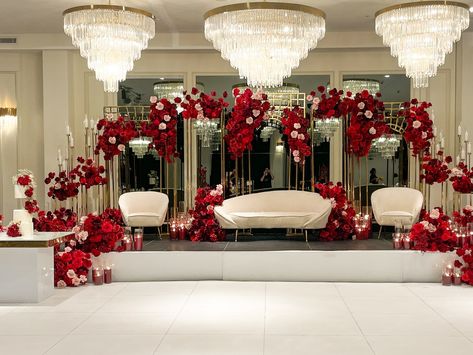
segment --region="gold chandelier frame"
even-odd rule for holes
[[[452,1],[434,0],[429,1],[422,1],[403,3],[389,6],[380,10],[375,13],[375,18],[384,13],[399,9],[407,8],[412,7],[419,7],[435,5],[442,5],[451,6],[462,7],[469,10],[470,6],[466,4],[461,2]]]
[[[156,19],[154,15],[148,11],[136,8],[124,6],[114,5],[96,5],[90,4],[92,5],[86,5],[78,6],[67,9],[63,12],[63,16],[70,13],[88,10],[104,10],[121,11],[130,12],[146,16],[154,20]]]

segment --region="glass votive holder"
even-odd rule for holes
[[[105,284],[109,284],[112,283],[112,270],[110,266],[108,266],[103,269],[104,274],[104,282]]]
[[[123,247],[125,251],[131,251],[132,249],[132,241],[131,237],[124,237],[122,240],[122,247]]]
[[[102,269],[97,267],[92,270],[92,278],[94,285],[102,285],[104,282],[104,274]]]
[[[142,230],[136,230],[134,236],[134,250],[139,251],[141,251],[143,248],[143,234]]]
[[[461,285],[462,282],[461,277],[461,273],[458,269],[453,275],[453,284],[459,286],[457,285]]]

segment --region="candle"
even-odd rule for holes
[[[68,125],[66,125],[66,134],[67,136],[71,135],[70,126]]]
[[[460,157],[461,156],[457,155],[456,160],[456,161],[457,166],[460,162]]]
[[[411,241],[408,235],[406,235],[403,239],[403,245],[404,249],[408,250],[411,249]]]
[[[453,281],[454,285],[461,285],[461,273],[460,271],[456,271],[453,275]]]
[[[187,231],[184,225],[182,223],[179,227],[179,240],[185,240],[186,238]]]
[[[450,272],[446,271],[442,274],[442,285],[446,286],[450,286],[452,283],[452,274]]]
[[[468,131],[465,131],[464,141],[467,142],[469,141],[469,138]]]
[[[437,135],[437,128],[434,124],[433,129],[433,134],[435,138]]]
[[[437,154],[440,150],[441,151],[440,145],[437,143],[435,147],[436,147],[436,152]]]
[[[87,135],[87,146],[90,147],[91,147],[91,140],[89,135]]]
[[[460,138],[461,137],[462,133],[461,125],[459,125],[457,130],[457,134]]]
[[[143,248],[143,230],[141,229],[136,229],[134,235],[134,250],[141,251]]]
[[[61,164],[62,160],[62,157],[61,150],[62,149],[58,148],[57,155],[57,159],[59,164]]]
[[[107,285],[108,284],[112,283],[112,271],[110,267],[106,267],[104,270],[104,281]]]
[[[467,153],[470,154],[472,153],[472,149],[471,142],[468,142],[467,147]]]
[[[132,249],[132,242],[131,238],[127,237],[124,237],[122,240],[122,246],[123,246],[125,251],[131,251]]]
[[[445,146],[445,140],[443,136],[440,141],[442,143],[440,143],[442,150]]]
[[[86,113],[85,118],[83,122],[85,128],[88,129],[88,125],[89,123],[88,118]]]
[[[72,135],[71,133],[70,139],[69,143],[70,141],[70,147],[73,148],[74,148],[74,139]]]
[[[461,160],[465,160],[466,156],[464,148],[462,148],[461,153]]]
[[[178,238],[177,231],[177,226],[175,222],[176,221],[172,221],[170,227],[170,239],[172,240],[176,240]]]
[[[402,249],[401,237],[400,237],[399,233],[395,233],[394,237],[393,238],[393,248],[397,250]]]
[[[94,285],[102,285],[104,282],[104,275],[101,269],[99,268],[94,268],[92,271],[92,276]]]
[[[95,126],[95,123],[93,119],[90,119],[90,124],[89,126],[92,130]]]

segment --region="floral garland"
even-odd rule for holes
[[[295,163],[300,163],[304,164],[305,158],[311,155],[311,146],[308,144],[309,138],[307,131],[309,124],[309,120],[304,117],[304,110],[296,105],[293,109],[285,108],[282,115],[281,120],[283,127],[283,135],[287,141],[288,145],[293,157]]]
[[[21,169],[17,172],[19,173],[13,177],[13,184],[23,187],[25,189],[24,193],[26,198],[24,206],[27,211],[31,214],[33,214],[39,211],[39,206],[37,200],[34,198],[36,185],[33,174],[30,170]]]
[[[19,237],[22,235],[20,231],[20,226],[21,222],[19,222],[11,221],[7,227],[7,232],[6,232],[9,237]]]
[[[422,164],[423,173],[420,176],[420,180],[432,186],[435,183],[442,183],[448,180],[450,176],[451,170],[449,169],[449,165],[452,161],[451,155],[444,157],[442,151],[437,152],[438,158],[434,158],[429,155],[424,156]]]
[[[450,180],[452,182],[452,186],[455,191],[461,193],[473,193],[473,184],[472,180],[473,176],[473,170],[469,170],[467,166],[461,161],[457,166],[451,169],[451,173]]]
[[[195,199],[195,208],[190,212],[193,218],[189,232],[190,238],[193,241],[207,241],[216,242],[224,239],[224,234],[215,217],[214,212],[214,207],[217,206],[222,205],[223,201],[223,186],[219,184],[214,190],[207,186],[203,187],[197,189],[197,193]]]
[[[382,101],[378,100],[381,94],[376,94],[376,98],[364,89],[361,93],[357,93],[353,98],[350,98],[351,93],[347,93],[347,97],[345,100],[350,116],[349,121],[349,126],[346,133],[348,138],[348,152],[358,157],[362,157],[367,156],[371,148],[372,142],[374,139],[379,137],[388,131],[388,127],[384,121],[384,105]]]
[[[326,227],[322,230],[321,230],[319,235],[320,239],[325,241],[344,240],[352,237],[355,230],[355,225],[354,218],[356,213],[350,202],[348,200],[346,192],[341,183],[334,184],[332,181],[326,184],[318,183],[315,186],[316,191],[325,199],[330,199],[332,209]]]
[[[267,95],[259,88],[254,94],[248,87],[242,94],[239,89],[233,89],[233,94],[235,98],[235,104],[231,116],[226,125],[227,133],[225,136],[225,141],[231,154],[231,158],[234,160],[242,156],[245,150],[251,150],[255,129],[258,128],[266,117],[266,113],[270,108],[270,104],[267,100]]]
[[[100,215],[91,213],[81,218],[80,224],[74,227],[75,239],[69,242],[69,246],[92,254],[97,257],[102,253],[108,253],[115,249],[116,243],[122,239],[124,234],[124,230],[121,223],[117,223],[116,216],[121,212],[113,209],[107,209]],[[122,251],[121,247],[118,247],[117,251]]]
[[[113,115],[110,114],[98,121],[97,126],[97,130],[102,131],[98,136],[95,152],[98,155],[101,150],[104,154],[104,159],[109,160],[124,151],[126,144],[128,144],[130,140],[138,136],[138,132],[134,121],[130,120],[125,120],[124,116],[120,116],[115,120],[113,120]]]
[[[436,251],[445,252],[454,250],[456,243],[456,236],[450,227],[450,218],[443,212],[441,208],[436,208],[429,212],[422,211],[420,221],[413,226],[410,233],[410,238],[414,243],[413,249],[418,250],[431,252]]]
[[[216,99],[216,92],[212,91],[209,95],[199,91],[198,89],[194,87],[191,92],[191,94],[198,97],[195,100],[191,95],[184,92],[184,100],[179,104],[183,109],[182,114],[185,119],[197,119],[206,121],[220,118],[223,110],[230,105],[223,100],[228,96],[227,92],[223,92],[223,97]]]
[[[412,155],[416,156],[423,152],[428,152],[430,145],[430,139],[434,138],[433,129],[433,121],[430,119],[429,114],[426,110],[432,106],[431,103],[425,102],[426,101],[419,103],[417,99],[413,99],[409,102],[404,103],[403,109],[398,112],[398,116],[404,117],[407,123],[406,129],[404,133],[404,138],[412,149]]]
[[[56,177],[56,172],[50,172],[43,182],[47,185],[45,186],[52,185],[49,186],[47,195],[51,198],[56,200],[63,201],[67,200],[69,198],[76,197],[79,192],[80,182],[76,181],[77,179],[77,175],[74,171],[68,174],[66,171],[60,171]]]
[[[86,159],[82,157],[78,157],[77,160],[79,164],[70,172],[70,174],[79,176],[79,181],[81,185],[88,189],[94,186],[103,185],[107,183],[107,178],[104,176],[105,172],[105,167],[101,165],[97,166],[94,160],[90,158]]]
[[[87,274],[92,265],[90,258],[90,254],[84,252],[80,250],[74,250],[69,247],[66,247],[64,252],[56,252],[54,258],[54,282],[56,287],[63,288],[67,286],[72,287],[78,286],[87,282]]]
[[[309,103],[312,103],[311,108],[316,119],[340,118],[343,116],[347,115],[349,107],[349,101],[342,98],[343,92],[342,90],[333,89],[327,92],[326,91],[326,87],[322,86],[318,86],[317,90],[321,95],[320,99],[316,95],[318,94],[314,91],[311,91],[307,98],[306,98]],[[349,95],[351,96],[351,92]]]
[[[33,221],[35,230],[42,232],[53,232],[70,231],[77,223],[77,214],[70,209],[62,208],[54,211],[40,211],[38,214],[38,218],[34,218]]]
[[[160,157],[164,157],[170,164],[179,154],[177,150],[177,117],[178,115],[176,103],[180,102],[180,98],[175,98],[175,103],[171,103],[168,99],[162,98],[158,101],[157,96],[152,96],[150,99],[151,104],[149,118],[149,122],[145,121],[142,122],[142,132],[144,135],[152,138],[152,144]]]

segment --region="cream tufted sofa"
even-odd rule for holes
[[[223,229],[268,228],[287,228],[304,229],[307,237],[307,229],[320,229],[325,228],[331,211],[331,204],[329,200],[325,200],[318,193],[290,190],[280,190],[278,191],[272,191],[248,194],[224,200],[222,206],[215,207],[214,211],[216,218]]]
[[[130,192],[122,194],[119,198],[119,204],[125,224],[130,227],[157,227],[160,234],[160,228],[163,224],[167,213],[169,202],[168,196],[162,193],[150,191],[138,191],[136,192]]]
[[[376,221],[380,226],[379,238],[381,232],[382,226],[395,226],[396,224],[411,225],[417,222],[423,205],[423,195],[419,190],[403,187],[392,187],[390,188],[384,188],[374,191],[371,197],[371,202],[374,216]]]

